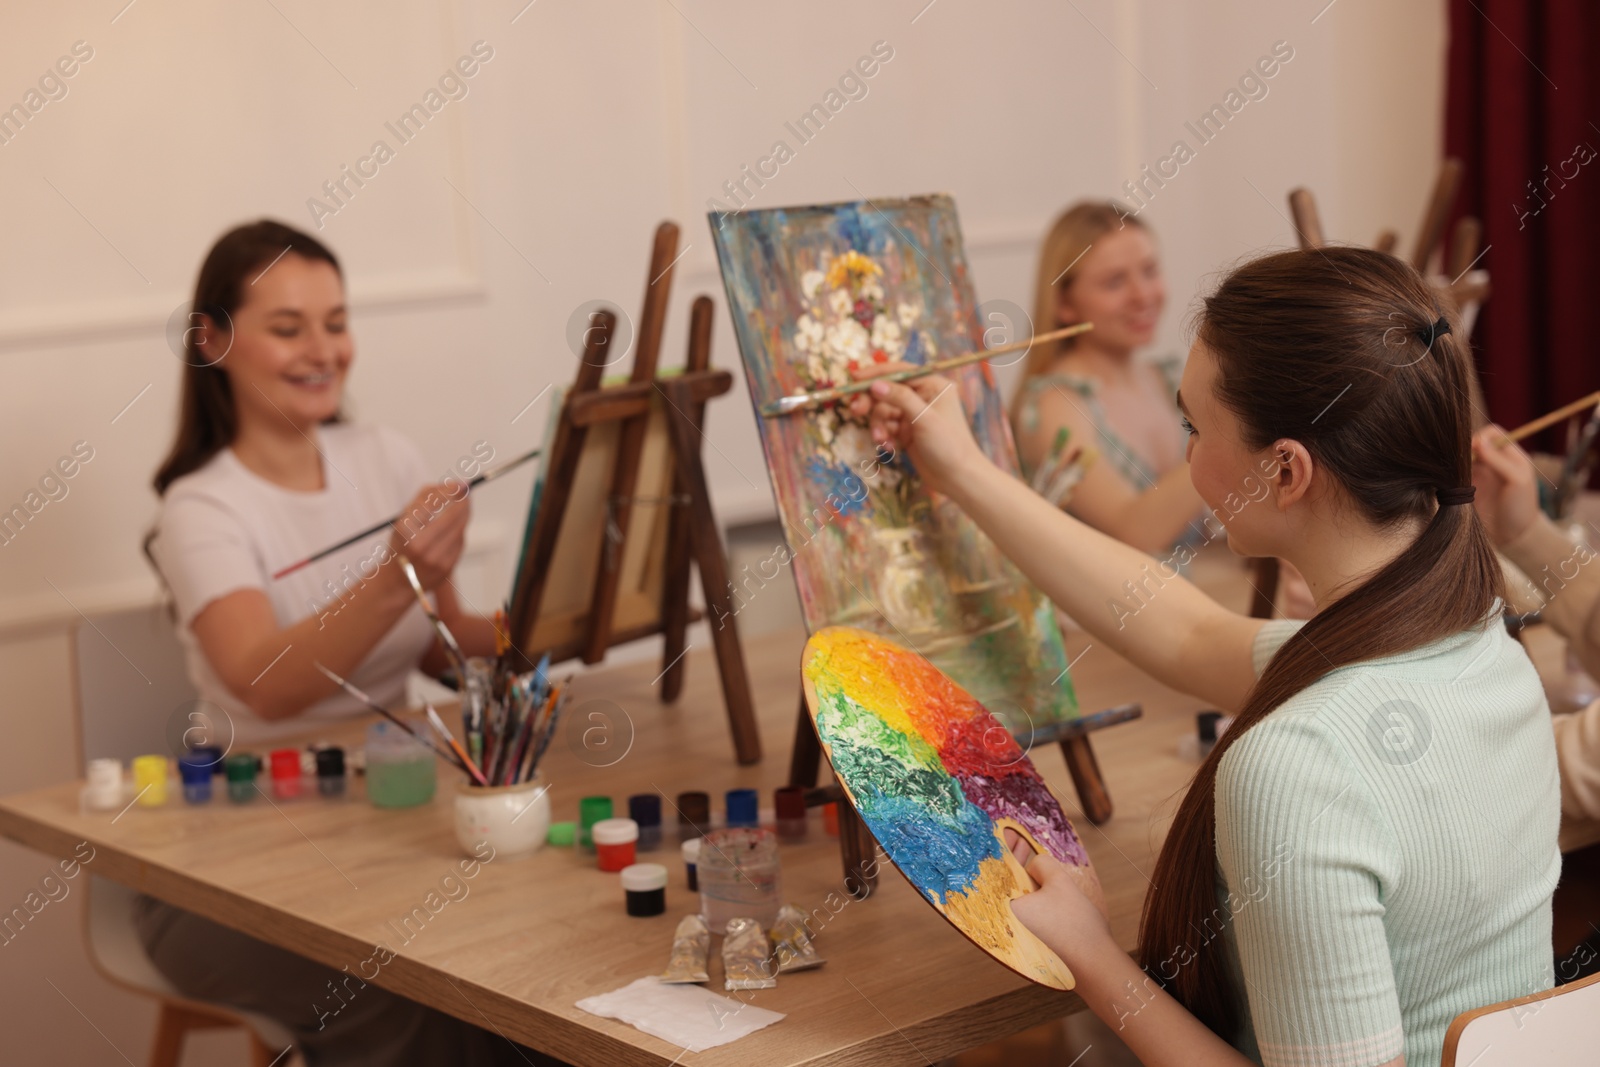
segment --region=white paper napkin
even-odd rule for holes
[[[663,984],[655,976],[647,976],[613,991],[578,1001],[576,1006],[588,1013],[625,1022],[644,1032],[696,1053],[731,1042],[783,1019],[785,1015],[713,993],[699,985]]]

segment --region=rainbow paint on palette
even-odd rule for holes
[[[896,867],[944,917],[989,954],[1032,981],[1069,990],[1075,983],[1065,964],[1014,919],[1008,902],[1024,893],[1029,879],[1004,846],[1003,828],[1015,829],[1070,869],[1088,896],[1103,908],[1103,896],[1089,858],[1060,805],[1011,734],[983,705],[926,659],[866,630],[828,626],[811,636],[802,658],[802,674],[809,706],[825,753],[854,807]]]

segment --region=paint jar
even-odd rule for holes
[[[831,802],[823,806],[823,820],[825,833],[832,837],[838,837],[840,833],[837,802]]]
[[[300,753],[298,749],[280,749],[270,752],[271,779],[274,795],[281,800],[295,799],[300,796],[302,779]]]
[[[638,851],[654,851],[660,847],[662,838],[661,821],[661,795],[656,793],[633,795],[628,800],[629,816],[639,827]]]
[[[711,828],[710,809],[710,797],[706,792],[691,791],[678,794],[676,805],[678,813],[678,839],[682,841],[700,837]]]
[[[367,730],[365,747],[367,794],[374,807],[403,808],[427,803],[432,800],[435,789],[435,757],[432,750],[404,731],[385,722],[376,722]]]
[[[132,762],[134,785],[138,805],[146,807],[156,807],[166,804],[167,794],[168,762],[166,756],[156,755],[143,755],[135,758]]]
[[[769,830],[739,827],[716,830],[706,835],[697,863],[697,871],[703,916],[713,933],[724,933],[728,921],[735,918],[753,918],[767,929],[775,922],[780,903],[781,880],[776,836]]]
[[[726,793],[726,827],[759,827],[759,795],[756,789],[732,789]]]
[[[235,803],[243,803],[251,801],[257,792],[255,781],[259,768],[259,762],[254,754],[243,753],[230,755],[225,759],[224,763],[229,799]]]
[[[196,745],[189,748],[190,753],[197,756],[204,757],[206,764],[216,776],[223,773],[224,752],[219,746],[209,745]]]
[[[605,796],[588,796],[580,799],[580,814],[578,834],[578,846],[593,855],[595,848],[591,835],[592,827],[600,821],[611,818],[613,814],[612,799]]]
[[[687,888],[692,892],[698,892],[699,887],[697,873],[698,856],[703,845],[703,838],[695,838],[688,841],[683,842],[680,847],[682,858],[686,868]]]
[[[553,846],[562,847],[570,847],[574,845],[576,837],[576,824],[570,821],[551,822],[547,835],[547,843]]]
[[[807,818],[806,791],[804,787],[792,786],[777,789],[775,793],[775,820],[778,837],[783,841],[796,842],[805,840],[807,833]]]
[[[209,754],[192,751],[178,758],[178,766],[185,802],[192,804],[201,804],[209,802],[212,797],[212,766]]]
[[[659,864],[648,863],[629,865],[620,872],[620,880],[625,893],[625,905],[627,914],[636,917],[649,917],[663,915],[666,909],[665,890],[668,875],[666,867]]]
[[[537,775],[533,780],[508,786],[486,787],[467,781],[458,784],[454,800],[455,833],[458,843],[469,856],[481,856],[481,844],[487,842],[492,848],[495,859],[517,859],[530,856],[544,845],[551,830],[551,805],[548,788]]]
[[[123,806],[123,766],[119,760],[106,758],[89,760],[87,768],[87,786],[84,796],[85,803],[91,810],[115,810]]]
[[[343,747],[331,746],[315,751],[315,767],[319,794],[330,798],[343,796],[346,791],[346,778],[345,755]]]
[[[598,821],[591,827],[591,837],[597,854],[599,870],[616,873],[634,864],[636,857],[636,847],[639,836],[639,828],[636,822],[629,818],[612,818]]]

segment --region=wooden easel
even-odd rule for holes
[[[761,748],[749,681],[738,638],[725,559],[701,459],[705,402],[731,390],[732,374],[709,368],[714,304],[708,295],[694,299],[685,366],[681,374],[657,374],[657,363],[678,238],[678,226],[664,221],[656,230],[634,364],[625,384],[601,384],[616,320],[611,311],[598,312],[586,334],[585,351],[573,385],[564,397],[548,454],[547,471],[512,598],[509,627],[513,646],[530,665],[547,651],[554,663],[579,656],[588,665],[600,661],[610,647],[659,633],[664,637],[660,698],[669,704],[683,692],[687,625],[703,616],[688,605],[690,561],[698,564],[706,603],[717,621],[711,633],[737,759],[743,765],[760,761]],[[593,589],[582,609],[553,612],[546,604],[554,567],[564,567],[563,556],[593,568]],[[602,444],[613,451],[605,493],[584,495],[601,514],[573,512],[581,461]],[[664,498],[637,497],[652,430],[663,427],[669,449]],[[665,505],[667,517],[640,536],[629,537],[636,503]],[[625,570],[641,576],[633,589],[624,587]]]
[[[1466,216],[1458,221],[1450,247],[1446,278],[1435,286],[1458,310],[1463,338],[1470,335],[1479,305],[1490,295],[1488,271],[1474,269],[1482,238],[1481,221]],[[1458,159],[1444,159],[1424,211],[1409,259],[1411,265],[1426,276],[1443,237],[1448,215],[1461,183],[1462,165]],[[1309,250],[1327,244],[1313,193],[1299,186],[1287,195],[1300,248]],[[1253,588],[1250,616],[1269,619],[1274,614],[1280,567],[1275,557],[1253,559],[1251,580]],[[1475,431],[1487,423],[1486,405],[1476,370],[1468,361],[1469,395]],[[1399,243],[1399,234],[1391,228],[1379,233],[1373,247],[1378,251],[1393,254]]]

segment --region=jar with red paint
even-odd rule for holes
[[[591,836],[597,853],[599,870],[609,872],[619,872],[635,863],[639,829],[638,825],[632,818],[613,818],[598,821],[591,827]]]

